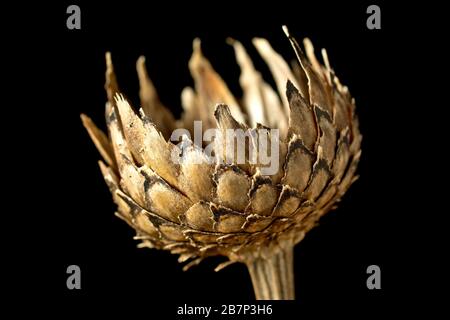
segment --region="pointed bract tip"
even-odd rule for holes
[[[299,92],[298,90],[290,80],[288,78],[286,86],[286,95],[289,101],[290,100],[291,100],[292,95],[295,94],[299,94]]]
[[[256,37],[252,39],[252,44],[256,47],[258,51],[263,52],[269,52],[271,51],[271,47],[269,42],[264,38],[263,38]]]
[[[114,99],[117,105],[117,103],[122,103],[127,102],[127,101],[123,95],[121,93],[117,92],[114,95]]]
[[[236,40],[235,39],[231,37],[227,37],[226,39],[226,43],[229,45],[233,45],[232,46],[236,43]]]
[[[325,48],[322,48],[321,51],[322,57],[326,67],[327,67],[328,70],[331,70],[331,66],[330,65],[328,56],[327,52]]]
[[[105,163],[101,160],[98,160],[98,164],[101,170],[101,172],[105,175],[107,171],[107,167],[108,168]]]
[[[144,67],[145,65],[146,60],[145,56],[141,55],[142,56],[139,56],[137,60],[136,65],[138,69],[138,70]]]
[[[303,42],[305,46],[306,48],[306,46],[310,46],[310,47],[314,48],[311,40],[307,37],[306,36],[303,40]]]
[[[214,113],[215,118],[219,121],[220,121],[221,116],[226,115],[224,114],[229,114],[231,117],[231,113],[229,107],[225,104],[220,104],[220,103],[216,105]]]
[[[201,42],[200,37],[199,39],[198,37],[193,40],[193,48],[194,52],[201,52]]]
[[[93,125],[93,123],[91,119],[86,115],[82,113],[81,112],[80,116],[82,123],[82,124],[87,131],[89,132],[90,129]]]
[[[107,51],[105,54],[105,56],[106,64],[108,68],[112,68],[113,67],[112,63],[112,59],[111,52]]]
[[[84,124],[88,122],[89,120],[89,118],[86,114],[82,113],[80,115],[81,120],[83,123]]]

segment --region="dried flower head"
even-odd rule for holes
[[[298,60],[290,67],[265,39],[254,39],[253,43],[273,74],[278,93],[270,87],[256,70],[241,43],[230,39],[241,71],[240,81],[243,91],[242,101],[238,101],[201,52],[199,39],[194,41],[194,50],[189,65],[196,87],[184,89],[181,95],[184,112],[181,119],[175,120],[171,113],[160,101],[145,68],[145,60],[142,56],[137,62],[140,89],[141,109],[137,113],[119,92],[110,55],[107,54],[106,90],[108,97],[106,116],[109,134],[105,135],[87,116],[82,115],[82,121],[104,160],[98,163],[118,207],[116,214],[137,231],[136,239],[141,240],[140,247],[164,249],[179,255],[179,262],[189,261],[185,270],[208,256],[223,255],[230,260],[218,266],[217,271],[232,262],[242,262],[248,265],[257,299],[294,299],[292,249],[317,222],[319,218],[333,208],[355,179],[355,172],[360,156],[361,137],[355,112],[355,104],[347,88],[340,83],[329,64],[326,51],[322,49],[323,65],[315,58],[313,46],[308,39],[304,40],[306,55],[284,27]],[[204,142],[192,143],[190,135],[195,131],[194,121],[200,121],[204,130],[215,128],[221,133],[239,130],[245,134],[233,138],[245,140],[244,146],[256,149],[256,161],[247,154],[240,158],[233,139],[227,139],[225,134],[216,136],[212,144],[212,157],[203,152]],[[269,153],[277,163],[276,170],[270,174],[263,173],[267,166],[257,157],[274,146]],[[186,128],[177,146],[169,138],[179,128]],[[267,141],[265,147],[258,141]]]

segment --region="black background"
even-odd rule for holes
[[[372,2],[346,3],[300,1],[263,3],[225,2],[128,2],[118,3],[63,2],[56,4],[47,4],[28,12],[35,29],[26,31],[26,37],[13,37],[17,54],[30,72],[13,79],[27,87],[15,100],[26,104],[35,129],[26,150],[34,157],[24,159],[25,187],[30,196],[19,202],[27,235],[23,250],[15,252],[15,261],[20,261],[20,281],[29,285],[21,292],[31,292],[34,300],[45,299],[46,303],[38,306],[48,311],[55,305],[62,305],[72,310],[113,310],[122,307],[149,315],[155,312],[165,314],[155,318],[174,318],[177,305],[212,304],[252,302],[253,296],[250,279],[244,266],[237,263],[216,274],[212,269],[224,259],[212,257],[187,272],[182,271],[174,256],[162,251],[135,248],[134,231],[113,215],[115,208],[97,165],[100,157],[81,124],[79,113],[86,113],[104,129],[104,53],[111,50],[119,85],[133,104],[138,105],[138,85],[135,63],[139,55],[146,55],[148,70],[163,102],[179,115],[181,90],[192,83],[187,64],[192,51],[192,38],[201,37],[203,52],[238,97],[241,93],[238,83],[239,71],[232,49],[224,40],[230,36],[243,42],[267,82],[273,83],[267,68],[251,44],[252,36],[264,37],[288,60],[295,56],[281,29],[284,23],[298,40],[309,36],[318,51],[323,47],[327,49],[331,64],[343,84],[347,85],[356,100],[363,140],[359,179],[350,189],[337,209],[325,216],[295,249],[296,301],[276,304],[278,315],[291,313],[292,318],[302,318],[296,312],[340,312],[364,317],[375,312],[385,315],[416,292],[405,287],[412,267],[404,260],[411,249],[411,240],[403,223],[413,213],[402,208],[405,196],[398,191],[415,180],[407,177],[405,155],[406,145],[399,142],[407,133],[398,121],[406,122],[401,92],[406,92],[405,73],[413,59],[403,54],[411,31],[401,20],[407,12],[378,1],[382,12],[382,30],[366,29],[366,8]],[[80,265],[82,272],[82,290],[66,289],[66,267],[72,264]],[[81,30],[66,30],[66,9],[71,3],[81,6]],[[366,268],[372,264],[380,265],[382,272],[382,290],[368,290]],[[20,22],[10,23],[11,29],[18,28]]]

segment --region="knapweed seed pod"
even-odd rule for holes
[[[240,101],[235,98],[225,83],[201,52],[200,43],[196,38],[189,66],[196,88],[184,88],[181,97],[184,112],[178,121],[158,98],[156,91],[147,74],[143,56],[137,60],[137,69],[140,85],[141,108],[137,112],[120,93],[109,52],[107,56],[106,88],[108,99],[106,106],[107,135],[98,129],[87,116],[82,115],[82,121],[104,160],[98,163],[117,206],[116,214],[136,230],[140,247],[163,249],[179,255],[179,262],[190,261],[184,268],[197,264],[205,257],[219,255],[228,257],[228,261],[218,266],[217,271],[230,263],[242,262],[248,267],[257,299],[294,299],[293,260],[293,248],[317,222],[320,217],[332,209],[356,178],[355,173],[360,156],[361,137],[355,112],[355,103],[347,88],[341,84],[331,68],[325,50],[322,50],[323,66],[315,56],[313,47],[309,39],[304,40],[305,54],[284,26],[285,32],[294,49],[297,59],[291,66],[272,48],[267,40],[258,38],[252,41],[272,73],[277,91],[268,85],[254,66],[241,43],[230,39],[241,71],[240,82],[244,94]]]

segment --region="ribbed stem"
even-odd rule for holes
[[[265,258],[259,257],[246,263],[251,277],[255,294],[257,300],[294,300],[295,298],[294,278],[293,269],[293,247],[288,247]]]

